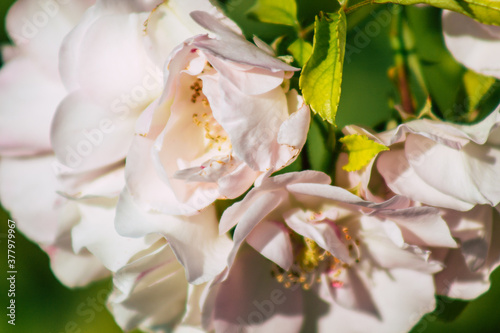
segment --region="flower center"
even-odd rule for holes
[[[205,112],[200,115],[198,113],[194,113],[192,117],[195,124],[200,127],[205,131],[205,137],[208,141],[208,148],[211,149],[215,147],[218,151],[222,151],[223,145],[228,139],[227,135],[223,129],[213,117],[213,115]]]
[[[193,123],[204,130],[205,134],[205,138],[207,141],[207,148],[210,149],[215,148],[219,151],[221,151],[225,148],[232,149],[231,145],[224,147],[224,143],[228,141],[228,137],[227,134],[220,124],[214,118],[212,113],[209,109],[207,112],[200,113],[194,113],[192,116]],[[207,98],[203,94],[202,90],[203,86],[202,80],[198,78],[190,87],[193,92],[191,99],[191,103],[196,103],[200,100],[204,107],[209,108],[209,104]]]
[[[291,234],[294,254],[294,261],[290,269],[287,272],[277,265],[274,266],[271,274],[279,283],[283,284],[285,288],[289,288],[295,285],[300,285],[304,290],[308,290],[315,284],[320,282],[324,277],[332,287],[337,288],[342,287],[344,283],[341,276],[343,272],[350,268],[351,266],[337,258],[328,251],[319,246],[314,240],[299,235],[290,230]],[[354,261],[358,264],[361,254],[359,246],[361,242],[351,236],[347,227],[343,227],[341,231],[349,252],[349,256],[355,259]]]
[[[193,103],[197,103],[198,98],[200,97],[202,93],[202,89],[203,85],[202,80],[198,78],[190,87],[191,90],[193,90],[193,93],[191,98],[191,102]],[[202,98],[202,102],[204,106],[208,107],[209,106],[208,101],[206,98]]]
[[[217,180],[237,168],[240,162],[232,156],[232,146],[228,135],[224,129],[217,121],[214,117],[207,98],[203,92],[203,81],[199,78],[195,78],[193,83],[189,87],[191,91],[191,102],[194,104],[201,104],[195,107],[191,116],[191,121],[202,133],[199,149],[194,158],[178,161],[178,169],[174,174],[174,178],[197,182],[217,182]],[[208,71],[211,67],[205,64]]]

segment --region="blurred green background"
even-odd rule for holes
[[[59,283],[51,273],[47,256],[39,247],[16,233],[16,261],[17,267],[16,296],[16,327],[8,326],[5,314],[0,321],[0,332],[85,333],[112,332],[122,332],[102,304],[92,311],[94,315],[80,316],[76,310],[87,302],[89,297],[94,298],[103,290],[111,290],[111,280],[105,280],[85,288],[70,290]],[[346,58],[340,108],[337,120],[339,128],[352,123],[374,126],[394,115],[391,106],[397,94],[387,74],[394,61],[388,37],[389,25],[380,24],[380,32],[371,38],[359,51]],[[433,79],[429,84],[434,90],[429,93],[436,95],[441,108],[453,107],[453,99],[461,85],[460,74],[465,70],[453,61],[442,45],[442,38],[439,31],[439,12],[432,9],[416,9],[407,13],[412,20],[425,22],[415,46],[415,51],[430,57],[434,53],[438,54],[425,63],[423,70],[429,78]],[[413,332],[500,332],[500,269],[492,275],[492,287],[489,292],[469,304],[458,301],[445,304],[444,311],[440,316],[428,315],[414,328]],[[241,25],[247,35],[250,30],[269,43],[276,34],[290,34],[286,27],[260,23],[248,19],[244,13],[253,5],[254,0],[225,1],[228,14]],[[0,307],[4,309],[8,306],[6,271],[7,247],[6,238],[8,214],[0,209],[0,254],[2,258],[0,289]],[[356,46],[367,27],[385,7],[369,8],[349,17],[350,22],[360,22],[357,26],[349,30],[347,43]],[[335,7],[330,0],[309,2],[305,0],[298,0],[299,11],[304,17],[304,25],[310,24],[314,13]],[[13,1],[3,0],[0,4],[0,15],[4,27],[6,10]],[[442,319],[454,316],[459,310],[463,310],[455,321],[447,322]],[[3,28],[0,37],[3,45],[9,41]],[[83,305],[87,309],[93,308]]]

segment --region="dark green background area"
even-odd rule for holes
[[[0,332],[30,332],[53,333],[70,332],[93,333],[104,332],[108,333],[121,332],[104,306],[98,302],[95,308],[88,303],[102,292],[111,289],[111,281],[107,280],[96,283],[88,287],[71,290],[61,285],[51,273],[47,256],[39,247],[28,240],[21,234],[16,233],[16,266],[17,271],[16,290],[16,327],[7,324],[6,310],[9,300],[7,296],[8,286],[6,278],[7,264],[7,244],[6,240],[8,215],[0,209],[0,301]],[[389,101],[395,97],[395,92],[391,83],[387,76],[387,71],[393,62],[392,53],[387,35],[388,27],[380,23],[380,33],[370,39],[369,43],[354,54],[345,62],[341,102],[337,120],[339,127],[353,123],[373,126],[387,119],[392,114]],[[500,269],[492,275],[493,284],[490,291],[481,297],[467,305],[455,321],[445,322],[438,318],[452,316],[463,308],[464,302],[444,303],[443,312],[439,317],[428,315],[416,326],[413,332],[500,332]],[[247,34],[251,31],[255,32],[267,42],[279,31],[287,32],[287,28],[250,21],[243,14],[252,5],[253,0],[233,0],[228,14],[240,24]],[[366,29],[367,24],[376,12],[372,15],[368,13],[368,20],[360,19],[359,27],[349,30],[347,43],[356,46]],[[2,0],[0,4],[0,16],[3,27],[6,10],[12,1]],[[307,7],[308,1],[299,0],[299,9],[306,13],[317,13],[316,8]],[[7,38],[3,28],[0,33],[1,43],[7,43]],[[446,86],[441,87],[444,93],[450,88]],[[320,4],[318,8],[325,8]]]

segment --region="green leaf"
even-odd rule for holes
[[[254,6],[248,10],[248,14],[262,22],[285,25],[295,27],[298,31],[299,27],[297,17],[297,8],[295,0],[257,0]]]
[[[500,80],[497,79],[491,86],[488,90],[482,97],[478,104],[474,113],[475,117],[472,121],[477,122],[483,119],[496,109],[500,100]]]
[[[343,64],[345,52],[346,36],[346,18],[343,10],[340,8],[338,12],[324,15],[320,18],[316,17],[312,55],[304,67],[300,79],[300,85],[305,100],[311,107],[313,111],[317,113],[325,120],[334,125],[340,99]]]
[[[468,116],[466,120],[470,121],[474,120],[479,112],[479,109],[483,100],[488,97],[488,93],[495,84],[496,83],[496,79],[492,77],[482,75],[470,70],[469,70],[464,74],[463,79],[464,89],[467,96],[466,100],[468,108],[467,109]]]
[[[389,148],[370,139],[365,135],[352,134],[354,135],[348,135],[338,140],[343,143],[345,146],[349,156],[349,160],[347,165],[343,166],[343,170],[350,172],[359,170],[366,166],[376,155],[382,151],[390,150]]]
[[[482,119],[494,109],[498,105],[500,82],[494,78],[477,73],[471,70],[467,70],[462,77],[462,85],[457,96],[455,103],[455,107],[451,116],[446,119],[453,122],[466,123],[472,123]]]
[[[301,38],[300,38],[296,40],[286,49],[292,54],[295,60],[296,60],[300,67],[303,67],[304,65],[310,57],[312,53],[312,45],[308,42]]]
[[[373,0],[373,3],[394,3],[402,5],[427,4],[436,7],[450,10],[461,13],[477,20],[485,24],[500,25],[500,1],[496,0]]]

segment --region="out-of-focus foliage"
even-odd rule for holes
[[[301,38],[299,38],[291,44],[287,49],[292,55],[297,62],[299,66],[303,67],[311,55],[313,50],[312,47],[311,43],[308,42]]]
[[[374,0],[373,3],[394,3],[404,5],[427,4],[439,8],[446,9],[458,12],[468,16],[486,24],[500,25],[500,2],[496,0]]]
[[[254,17],[263,22],[269,23],[286,25],[298,28],[297,12],[297,8],[295,0],[258,0],[254,6],[248,12],[249,15]]]

